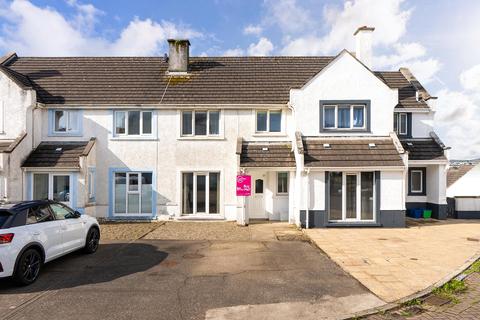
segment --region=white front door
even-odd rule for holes
[[[266,174],[253,173],[252,176],[252,193],[250,197],[248,197],[248,205],[247,209],[249,219],[264,219],[268,218],[265,208],[265,192],[266,182],[265,180]]]

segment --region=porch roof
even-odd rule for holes
[[[409,160],[445,160],[447,159],[444,153],[445,147],[441,145],[432,137],[428,138],[420,138],[402,139],[400,140],[404,149],[409,152]]]
[[[36,149],[32,151],[23,164],[22,167],[31,168],[49,167],[54,168],[80,168],[80,157],[87,156],[95,141],[95,137],[89,140],[91,141],[70,141],[66,142],[62,141],[55,141],[41,142]]]
[[[244,141],[242,143],[240,155],[240,167],[295,167],[296,164],[291,142],[286,141],[276,142],[260,142]]]
[[[364,138],[330,137],[326,138],[308,137],[303,137],[304,157],[305,167],[403,167],[404,165],[399,152],[392,139],[388,137],[374,138]]]

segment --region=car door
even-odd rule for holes
[[[84,222],[77,216],[73,210],[62,204],[58,203],[51,203],[50,207],[57,221],[62,221],[64,227],[63,234],[64,252],[66,253],[80,248],[85,245],[85,241]]]
[[[29,233],[33,242],[38,242],[43,246],[45,253],[45,260],[46,262],[55,258],[63,254],[64,250],[63,239],[62,235],[63,231],[62,221],[56,221],[47,203],[43,205],[40,205],[30,208],[27,214],[26,229]]]

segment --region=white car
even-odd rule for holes
[[[96,219],[87,215],[83,215],[61,203],[47,200],[36,200],[0,205],[0,278],[13,276],[14,280],[21,284],[26,285],[33,283],[38,277],[41,267],[45,263],[76,250],[82,249],[87,253],[93,253],[98,249],[100,237],[100,228]]]

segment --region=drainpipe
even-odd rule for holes
[[[296,127],[295,129],[296,124],[295,119],[295,109],[293,105],[289,102],[288,101],[287,106],[292,112],[293,127],[294,126],[292,129],[293,129],[292,141],[296,140],[295,139],[295,133]],[[292,149],[291,151],[293,152],[295,147],[295,143],[296,142],[292,143]]]
[[[307,184],[307,191],[306,189],[307,194],[306,213],[306,229],[309,229],[309,216],[310,198],[310,191],[309,178],[310,168],[306,168],[305,170],[306,174]]]

